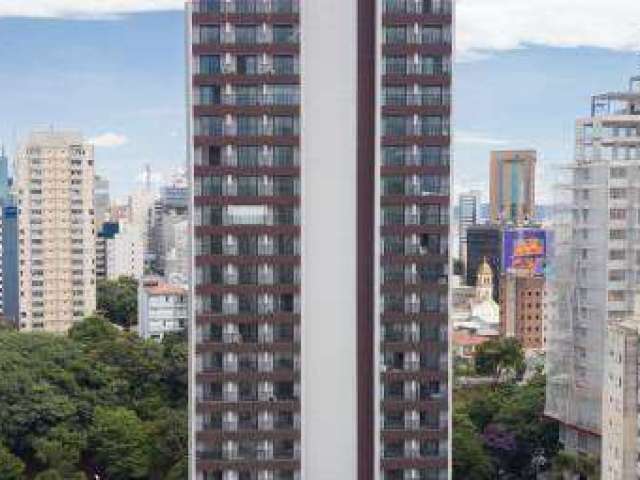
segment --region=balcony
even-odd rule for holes
[[[408,75],[417,75],[438,76],[449,75],[451,71],[450,63],[444,61],[438,62],[423,62],[416,63],[407,61],[399,62],[390,62],[387,57],[383,63],[383,75],[397,75],[401,76]]]
[[[450,14],[452,11],[452,4],[450,0],[384,0],[383,5],[383,13],[390,14],[424,14],[441,15]]]
[[[295,0],[199,0],[191,1],[193,12],[197,13],[218,14],[295,14],[299,12],[299,2]]]
[[[450,104],[450,94],[448,93],[435,94],[417,93],[412,93],[398,94],[388,93],[383,96],[383,106],[442,106]]]
[[[237,93],[227,94],[213,95],[209,93],[200,91],[194,98],[196,105],[201,105],[212,106],[216,105],[245,107],[274,106],[300,106],[300,95],[296,93],[288,94],[262,94],[262,93],[248,94]]]

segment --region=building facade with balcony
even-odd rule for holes
[[[35,331],[65,332],[74,324],[95,311],[96,303],[94,183],[94,161],[93,146],[85,142],[79,133],[67,131],[44,131],[32,133],[18,151],[16,166],[18,209],[20,275],[20,313],[19,326],[21,330]]]
[[[138,291],[138,333],[142,338],[160,341],[167,335],[183,332],[187,324],[188,312],[188,292],[184,287],[171,284],[157,278],[150,277],[141,279]]]
[[[247,479],[282,480],[352,478],[362,480],[447,479],[450,464],[449,431],[448,305],[450,168],[451,3],[443,0],[324,1],[272,0],[202,0],[188,4],[190,145],[190,215],[193,231],[191,277],[191,478],[230,480]]]

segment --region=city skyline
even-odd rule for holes
[[[0,141],[7,146],[7,153],[13,159],[16,144],[34,128],[51,124],[58,128],[81,129],[84,135],[96,142],[96,171],[111,180],[113,197],[120,198],[137,187],[145,164],[150,163],[158,173],[185,166],[184,47],[175,39],[184,38],[183,1],[167,0],[163,2],[131,1],[125,9],[117,2],[34,1],[15,3],[0,0],[0,51],[5,69],[0,74],[0,90],[13,92],[5,100],[5,109],[13,115],[0,125]],[[619,1],[612,1],[606,9],[598,10],[596,2],[581,2],[580,15],[599,14],[602,30],[611,30],[612,35],[588,35],[587,26],[560,32],[554,25],[543,25],[543,31],[533,33],[531,24],[537,18],[533,8],[516,1],[513,8],[528,15],[520,31],[505,27],[500,34],[481,30],[476,21],[498,8],[493,0],[478,10],[476,0],[462,0],[458,6],[458,56],[454,94],[457,100],[454,131],[454,195],[469,189],[488,190],[489,155],[491,150],[528,148],[539,150],[538,189],[539,203],[550,203],[551,195],[545,185],[551,184],[557,170],[552,166],[570,161],[573,153],[573,119],[589,114],[584,108],[593,92],[604,91],[638,71],[638,60],[627,28],[613,31],[611,25]],[[83,36],[82,46],[74,42],[74,36]],[[31,58],[47,59],[42,62],[31,62]],[[11,75],[17,70],[25,73],[19,76]]]

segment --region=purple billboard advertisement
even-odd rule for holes
[[[545,272],[549,238],[547,231],[539,228],[523,228],[517,229],[505,230],[503,240],[503,268],[505,272],[514,270],[525,271],[534,275],[543,275]]]

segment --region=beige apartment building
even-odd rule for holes
[[[77,131],[50,131],[32,132],[19,150],[16,159],[16,185],[19,202],[20,288],[20,329],[27,331],[65,332],[75,323],[96,310],[95,270],[94,154],[92,145],[88,144]]]

